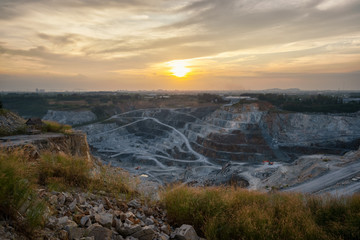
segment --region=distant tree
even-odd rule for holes
[[[0,108],[1,110],[3,106],[1,100],[0,103]]]

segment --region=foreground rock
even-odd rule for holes
[[[179,228],[175,229],[167,223],[166,211],[156,206],[147,205],[136,199],[128,202],[102,195],[81,192],[77,193],[69,192],[51,192],[41,189],[38,195],[49,204],[46,212],[45,227],[36,235],[35,239],[68,240],[82,239],[83,240],[151,240],[155,239],[164,240],[174,239],[189,240],[196,240],[200,239],[191,225],[183,225]],[[0,222],[0,239],[28,239],[15,231],[14,226],[5,221]]]

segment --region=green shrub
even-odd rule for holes
[[[43,216],[45,205],[41,200],[39,200],[32,185],[29,171],[24,164],[24,159],[21,158],[21,155],[15,154],[6,154],[2,152],[0,154],[0,214],[9,217],[15,222],[19,230],[30,233],[37,228],[43,225]]]
[[[64,133],[71,133],[71,127],[70,125],[66,125],[62,124],[52,121],[43,121],[45,125],[43,126],[42,131],[47,132]]]

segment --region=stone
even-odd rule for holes
[[[47,226],[52,229],[54,229],[56,226],[57,218],[53,216],[50,216],[47,220],[46,226]]]
[[[89,227],[92,223],[89,215],[85,216],[83,216],[80,221],[80,223],[82,226]]]
[[[83,237],[84,233],[85,233],[85,229],[73,226],[69,227],[68,226],[64,229],[68,232],[69,239],[71,240],[78,239],[82,237]]]
[[[139,239],[140,240],[151,240],[153,239],[155,235],[155,231],[151,228],[147,226],[143,227],[140,231],[138,231],[131,235],[132,236]]]
[[[100,223],[102,226],[110,228],[112,226],[113,218],[113,214],[109,213],[101,213],[99,214],[95,214],[95,218],[96,222]]]
[[[70,211],[73,212],[74,212],[76,207],[77,202],[76,198],[75,200],[73,200],[69,206]]]
[[[81,240],[94,240],[96,239],[92,236],[93,237],[83,237],[79,239]]]
[[[60,230],[58,234],[59,239],[62,240],[68,240],[68,232],[64,230]]]
[[[129,206],[135,208],[140,208],[141,206],[141,204],[135,199],[133,200],[132,200],[126,204]]]
[[[50,204],[54,205],[57,204],[58,200],[58,197],[56,195],[52,195],[49,200]]]
[[[94,239],[95,240],[111,240],[112,232],[110,229],[103,227],[100,224],[96,223],[87,228],[85,232],[86,236],[92,237],[93,235]]]
[[[68,227],[77,227],[78,226],[77,223],[71,220],[68,220],[66,224],[65,225],[65,229]]]
[[[61,217],[57,219],[57,224],[60,225],[64,226],[67,222],[69,219],[67,216],[63,216],[65,217]]]
[[[118,233],[122,235],[123,236],[129,236],[135,233],[136,232],[140,231],[142,229],[140,225],[137,224],[132,226],[127,224],[124,224],[123,226],[118,229],[117,228]]]
[[[112,236],[112,240],[124,240],[124,238],[120,235],[116,233],[113,232]]]
[[[150,218],[146,218],[144,222],[146,225],[153,225],[154,223],[154,221]]]
[[[81,194],[77,194],[76,197],[77,202],[81,205],[85,204],[86,200]]]
[[[124,239],[126,240],[138,240],[138,239],[131,236],[129,236]]]
[[[60,205],[64,205],[65,204],[66,198],[63,194],[59,194],[58,198],[57,198],[59,206]]]
[[[194,229],[191,225],[188,225],[184,224],[179,228],[175,229],[175,231],[171,234],[171,238],[172,238],[176,240],[199,240],[199,238]]]
[[[120,219],[115,218],[114,220],[115,222],[115,228],[117,232],[119,232],[123,224],[122,223]]]
[[[158,239],[161,240],[169,240],[170,238],[167,234],[163,233],[160,233]]]
[[[161,231],[168,235],[170,234],[170,230],[168,226],[166,225],[162,225],[160,228]]]
[[[67,192],[66,192],[61,193],[65,196],[65,203],[70,203],[74,201],[72,194]]]
[[[134,218],[137,216],[133,215],[135,214],[130,211],[129,211],[125,213],[125,217],[128,218]]]
[[[127,217],[125,213],[121,213],[120,216],[121,221],[125,221],[127,218]]]

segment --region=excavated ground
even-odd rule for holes
[[[358,148],[360,136],[360,119],[358,114],[348,115],[333,115],[286,113],[272,111],[257,103],[240,105],[236,107],[226,106],[219,108],[210,107],[198,108],[162,109],[157,108],[136,110],[115,115],[104,121],[84,126],[79,129],[87,133],[89,143],[94,154],[116,166],[121,166],[131,172],[161,183],[178,181],[185,182],[195,185],[208,185],[233,184],[254,189],[261,189],[273,187],[282,187],[300,183],[301,181],[288,182],[284,179],[279,178],[278,182],[265,183],[266,179],[277,173],[303,155],[316,154],[333,154],[342,155],[347,152]],[[263,164],[263,161],[275,162],[273,165]],[[323,174],[326,170],[318,170]]]

